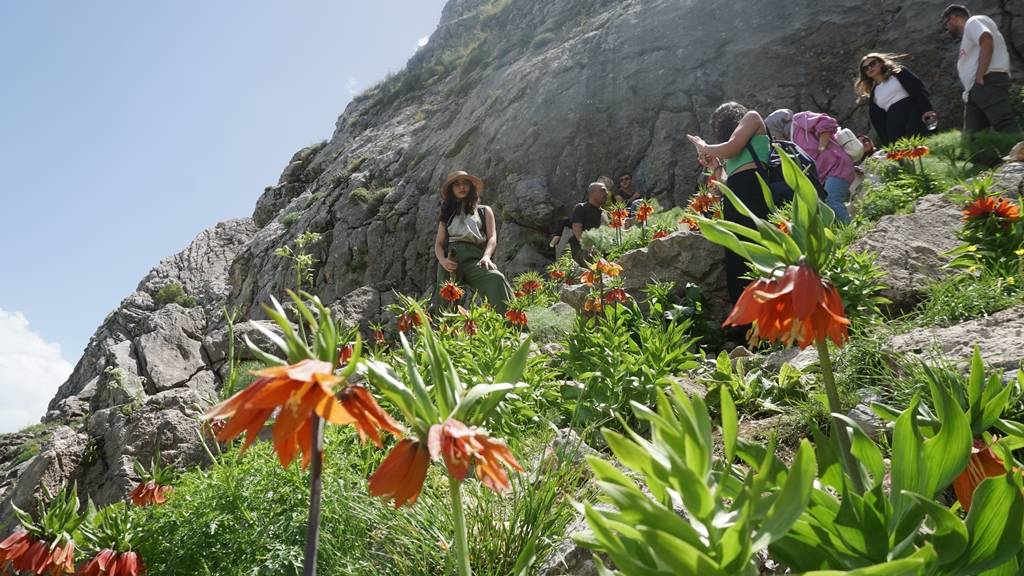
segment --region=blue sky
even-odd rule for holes
[[[0,166],[2,198],[0,310],[0,398],[25,388],[26,370],[32,370],[35,404],[0,410],[0,433],[39,419],[40,409],[80,355],[92,332],[158,261],[184,248],[199,231],[225,219],[248,216],[264,187],[275,183],[287,160],[297,149],[330,136],[337,118],[353,95],[401,67],[436,26],[444,0],[303,1],[231,0],[100,1],[8,0],[0,2]]]

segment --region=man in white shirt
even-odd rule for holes
[[[1013,114],[1009,98],[1009,84],[1010,60],[1005,41],[993,19],[983,15],[971,16],[969,11],[964,5],[952,4],[945,9],[942,16],[943,26],[950,35],[961,40],[957,70],[964,89],[964,132],[975,132],[988,128],[1001,132],[1018,132],[1020,128]]]

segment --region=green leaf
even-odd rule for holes
[[[974,494],[970,511],[965,520],[970,537],[970,545],[964,573],[976,573],[998,567],[1013,558],[1021,548],[1022,525],[1024,527],[1024,497],[1012,476],[1005,475],[987,478],[979,484]]]
[[[836,571],[834,570],[805,572],[803,576],[916,576],[924,574],[925,562],[922,558],[908,558],[906,559],[896,560],[868,567],[847,571]]]
[[[933,500],[912,492],[904,492],[905,495],[914,501],[920,506],[931,520],[930,533],[928,537],[929,541],[933,543],[939,565],[947,565],[957,561],[967,548],[969,536],[967,528],[959,517],[948,508],[939,504]]]
[[[735,457],[738,434],[738,421],[736,407],[727,386],[720,387],[720,407],[722,426],[722,432],[726,463],[732,463]]]
[[[496,384],[480,384],[469,389],[453,413],[452,417],[468,425],[482,424],[508,393],[518,387],[512,383],[498,383]]]
[[[498,383],[510,383],[514,384],[522,381],[527,362],[529,356],[530,342],[530,338],[528,335],[522,342],[516,351],[503,365],[493,380]]]
[[[807,439],[803,439],[784,483],[765,519],[759,528],[752,544],[753,550],[759,550],[784,536],[804,511],[811,493],[815,477],[816,465],[813,448]]]

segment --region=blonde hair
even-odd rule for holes
[[[881,61],[881,71],[884,78],[888,79],[892,74],[900,72],[903,67],[897,60],[908,56],[907,54],[877,53],[870,53],[862,57],[858,66],[858,75],[854,83],[854,89],[858,96],[862,98],[868,98],[874,86],[874,82],[865,72],[863,67],[865,62],[875,59]]]

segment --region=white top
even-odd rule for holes
[[[482,231],[483,227],[479,215],[475,209],[469,216],[461,212],[455,215],[448,227],[448,231],[449,240],[453,242],[459,241],[477,244],[482,244],[486,242],[486,237]]]
[[[982,35],[987,32],[992,36],[993,44],[993,52],[987,72],[1001,72],[1010,73],[1010,59],[1005,41],[994,21],[987,16],[977,15],[969,18],[966,22],[961,42],[957,68],[960,79],[965,91],[969,91],[973,87],[978,69],[980,52],[980,40]]]
[[[899,80],[893,75],[886,80],[875,87],[874,99],[876,105],[886,111],[894,104],[899,101],[909,97],[909,93],[905,90]]]

